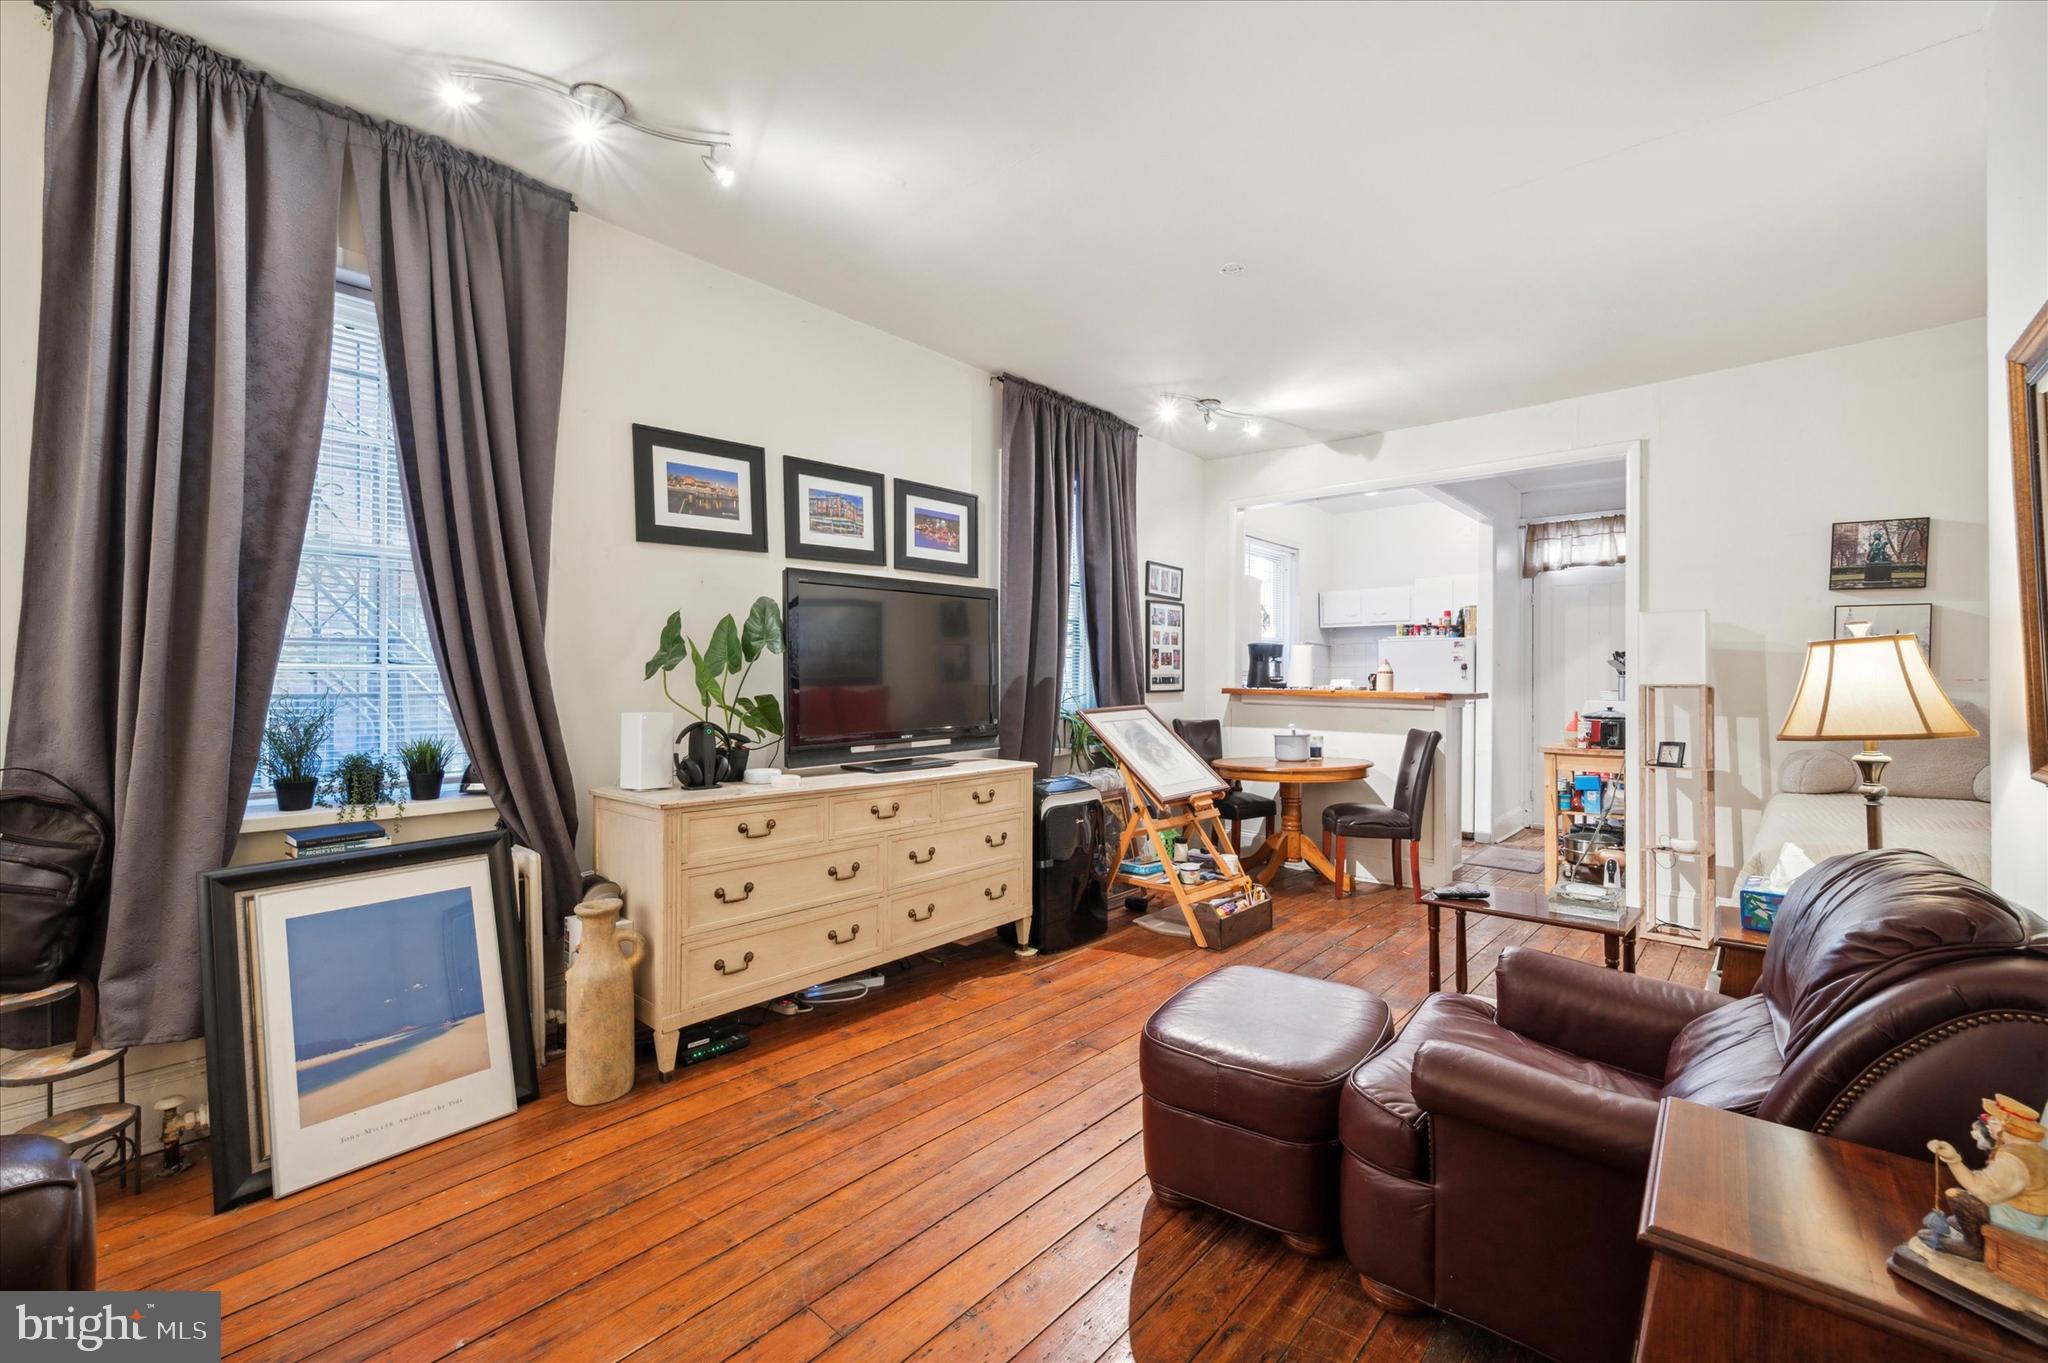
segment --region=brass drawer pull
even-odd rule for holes
[[[777,826],[777,822],[773,817],[766,821],[763,832],[755,833],[750,831],[750,824],[744,820],[737,825],[737,831],[744,837],[754,840],[771,836]]]
[[[1000,900],[1006,895],[1008,887],[1006,882],[1001,885],[1000,889],[992,891],[984,886],[984,896],[991,901]]]
[[[751,951],[747,951],[742,959],[742,964],[736,968],[729,968],[723,958],[714,961],[714,969],[722,975],[734,975],[745,972],[750,967],[756,955]]]
[[[997,793],[994,788],[989,788],[984,795],[983,791],[976,790],[970,792],[972,800],[978,805],[993,803],[996,799]]]
[[[1006,846],[1009,836],[1009,830],[1002,830],[1000,838],[993,835],[985,835],[984,841],[990,848],[998,848]]]
[[[714,889],[714,897],[722,903],[735,904],[743,902],[751,898],[754,888],[754,882],[748,881],[743,884],[742,892],[736,896],[729,897],[727,889],[722,886]]]
[[[936,903],[928,903],[926,910],[921,916],[914,907],[907,911],[907,915],[911,921],[916,922],[928,921],[936,914]]]
[[[850,863],[850,870],[842,876],[837,864],[828,868],[828,875],[836,881],[850,880],[857,876],[861,868],[861,863],[857,860]]]
[[[828,940],[834,944],[850,943],[858,937],[860,925],[856,922],[849,930],[843,939],[836,928],[828,931]]]
[[[870,805],[870,814],[878,820],[886,821],[895,818],[900,810],[900,802],[891,801],[888,814],[883,814],[878,804]]]
[[[922,865],[927,864],[935,858],[936,854],[935,844],[927,847],[927,854],[921,858],[912,848],[908,853],[908,858],[913,864]]]

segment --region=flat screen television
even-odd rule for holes
[[[788,569],[785,574],[787,701],[786,738],[791,764],[903,757],[961,747],[987,746],[998,734],[995,595],[994,589],[907,581],[887,577]]]

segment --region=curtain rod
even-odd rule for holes
[[[1525,526],[1615,517],[1626,519],[1625,509],[1584,512],[1552,516],[1520,519],[1518,523]]]

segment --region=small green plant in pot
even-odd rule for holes
[[[1066,710],[1060,713],[1059,718],[1068,753],[1071,769],[1077,774],[1115,766],[1115,760],[1096,736],[1092,728],[1078,711]]]
[[[777,697],[771,692],[745,694],[753,665],[766,653],[781,654],[784,648],[784,618],[775,600],[764,595],[754,602],[742,627],[730,613],[720,619],[703,648],[682,634],[681,612],[672,613],[665,624],[656,653],[646,663],[645,678],[660,676],[664,694],[675,707],[699,722],[723,731],[731,740],[722,750],[725,778],[736,779],[743,774],[751,750],[769,748],[783,739],[784,723]],[[669,688],[669,674],[686,659],[690,662],[698,695],[698,708],[688,705]],[[728,693],[727,678],[737,677]]]
[[[311,809],[320,776],[318,753],[331,732],[335,713],[331,701],[311,702],[274,701],[267,715],[263,736],[262,769],[272,783],[277,805],[282,812]]]
[[[406,800],[398,771],[382,757],[368,752],[356,752],[341,758],[326,778],[323,788],[323,803],[337,810],[337,820],[343,823],[373,819],[382,805],[392,809],[393,834],[402,821]]]
[[[431,800],[440,798],[452,746],[441,738],[423,737],[406,742],[400,749],[399,755],[406,771],[411,797],[416,800]]]

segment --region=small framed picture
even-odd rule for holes
[[[1932,667],[1932,603],[1880,603],[1835,606],[1833,638],[1871,637],[1911,634],[1917,638],[1924,656]]]
[[[883,475],[795,457],[782,458],[784,501],[784,551],[787,557],[884,567],[888,552],[883,501]]]
[[[1185,689],[1184,671],[1181,664],[1184,606],[1179,603],[1151,600],[1147,604],[1147,637],[1148,667],[1146,688],[1147,692],[1179,692]]]
[[[766,552],[765,483],[765,451],[760,447],[637,424],[633,426],[637,539],[642,542]]]
[[[978,576],[978,500],[975,495],[899,479],[894,482],[895,549],[893,566],[902,571],[942,573],[973,578]]]
[[[1893,589],[1923,589],[1927,587],[1931,518],[1921,517],[1833,523],[1831,537],[1829,590]]]
[[[1145,564],[1145,594],[1149,597],[1178,601],[1183,599],[1183,573],[1180,567],[1161,562],[1148,560]]]
[[[1684,742],[1672,741],[1662,741],[1657,744],[1656,765],[1660,767],[1681,768],[1686,765],[1687,746]]]

